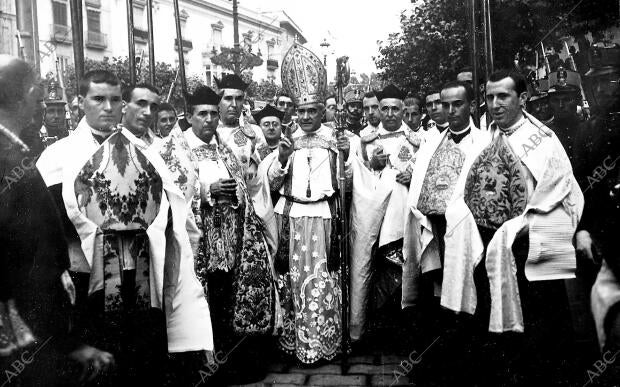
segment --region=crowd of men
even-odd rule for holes
[[[188,107],[182,118],[153,85],[139,84],[122,89],[118,76],[105,70],[90,71],[80,80],[78,97],[67,114],[51,86],[45,98],[31,67],[15,57],[0,56],[0,241],[0,367],[8,382],[18,385],[226,385],[261,381],[278,348],[290,361],[315,367],[341,356],[343,329],[352,342],[350,353],[362,353],[374,345],[426,355],[413,376],[419,385],[506,386],[610,383],[619,375],[613,360],[620,349],[620,264],[615,247],[620,205],[620,117],[620,47],[594,45],[583,86],[560,67],[543,92],[515,70],[497,70],[484,83],[483,105],[478,105],[469,71],[420,97],[390,84],[378,91],[345,88],[342,101],[327,95],[327,79],[321,60],[304,47],[294,43],[282,62],[284,92],[263,109],[249,113],[245,93],[248,86],[237,74],[216,79],[217,90],[201,85],[185,96]],[[348,292],[342,292],[342,259],[348,261]],[[606,371],[599,368],[588,369],[602,355]],[[583,95],[588,97],[590,112],[581,109]],[[347,305],[348,325],[343,324],[342,305]],[[343,237],[349,245],[347,257],[341,251]],[[77,126],[69,131],[70,121],[79,119]]]

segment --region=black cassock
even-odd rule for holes
[[[78,344],[69,334],[71,309],[69,300],[61,281],[61,275],[70,265],[62,224],[53,200],[35,166],[35,158],[14,148],[0,150],[0,301],[6,304],[10,300],[14,300],[16,308],[23,321],[38,341],[28,348],[14,351],[10,356],[0,357],[0,369],[9,370],[0,376],[0,384],[7,382],[15,383],[19,380],[20,385],[43,385],[50,386],[63,383],[59,380],[61,365],[66,363],[65,354]],[[5,323],[3,327],[5,336],[10,327]]]

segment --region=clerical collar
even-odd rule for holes
[[[526,120],[524,115],[521,115],[521,117],[516,123],[505,129],[502,128],[498,126],[501,131],[506,135],[509,136],[516,132],[519,128],[525,124]]]
[[[153,132],[148,128],[147,129],[147,130],[138,136],[135,136],[138,138],[142,140],[147,146],[151,146],[155,140],[155,136]]]
[[[436,123],[437,129],[438,129],[440,133],[442,133],[448,128],[449,124],[448,122],[443,123],[445,124],[440,124]]]
[[[403,122],[399,128],[392,131],[387,130],[381,123],[377,128],[377,133],[381,135],[382,135],[399,132],[403,131],[404,133],[406,124]]]
[[[101,144],[114,132],[112,131],[103,131],[96,129],[92,127],[87,123],[86,124],[90,130],[92,135],[96,141],[100,144]]]
[[[193,132],[192,128],[191,126],[188,130],[188,134],[190,138],[187,140],[191,148],[202,145],[216,144],[217,146],[217,140],[215,134],[213,135],[208,143],[199,137]]]
[[[460,131],[456,132],[449,128],[448,138],[452,140],[456,144],[460,143],[462,139],[466,137],[471,131],[471,125],[469,125],[464,129]]]
[[[317,134],[323,129],[324,125],[322,123],[318,128],[314,130],[309,132],[302,129],[301,130],[302,134],[301,132],[300,136],[312,136]]]
[[[220,125],[218,125],[218,127],[221,126],[221,127],[234,128],[232,129],[236,128],[241,127],[241,120],[239,119],[237,119],[236,123],[235,123],[231,125],[225,123],[224,121],[220,120]]]

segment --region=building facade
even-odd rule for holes
[[[211,85],[214,77],[219,77],[225,72],[231,72],[211,63],[211,58],[220,52],[222,47],[234,47],[232,2],[224,0],[179,0],[182,37],[181,48],[184,52],[186,74],[199,76],[207,85]],[[239,16],[239,38],[241,47],[261,57],[264,64],[252,69],[254,80],[269,79],[280,82],[279,68],[283,55],[296,40],[303,45],[306,41],[301,30],[285,12],[258,13],[240,6],[238,10]],[[100,60],[106,57],[128,56],[127,6],[125,0],[82,0],[82,23],[86,58]],[[41,76],[56,72],[57,66],[61,69],[73,62],[72,25],[68,0],[37,0],[35,18],[38,35]],[[153,14],[155,58],[156,62],[166,62],[177,68],[179,46],[177,41],[173,0],[153,0]],[[15,0],[0,0],[0,53],[18,54]],[[142,59],[145,67],[148,54],[147,0],[133,0],[133,8],[135,47],[136,57]]]

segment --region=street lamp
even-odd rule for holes
[[[326,59],[330,45],[330,44],[325,37],[322,43],[320,43],[320,45],[322,48],[324,55],[324,66],[326,66]]]

